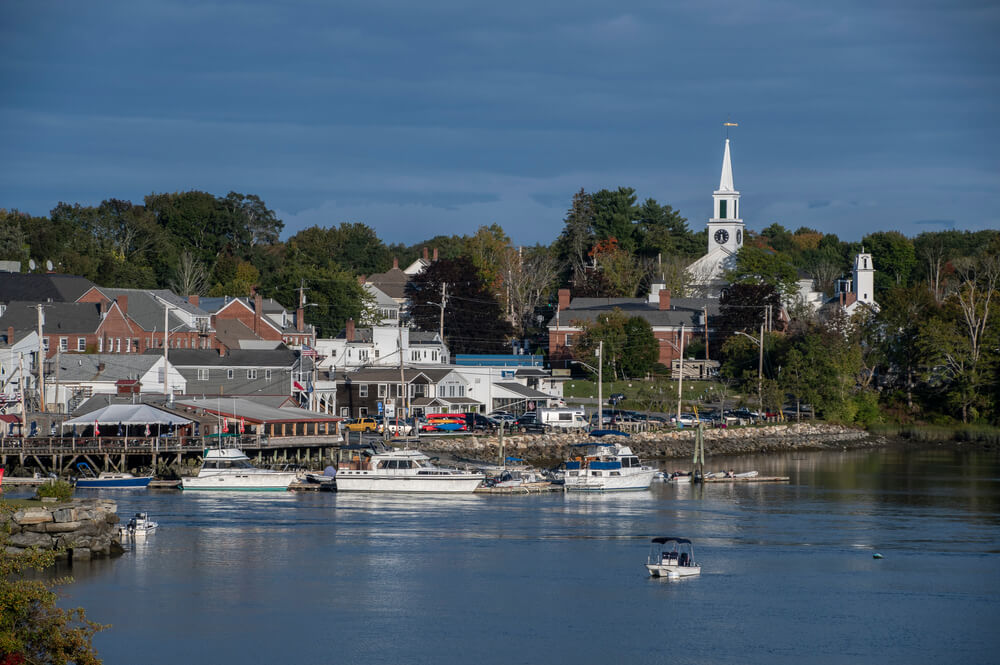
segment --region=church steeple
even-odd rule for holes
[[[728,253],[735,253],[743,245],[743,224],[739,211],[740,193],[734,188],[730,149],[730,140],[726,138],[719,188],[713,194],[713,215],[708,224],[709,235],[708,250],[710,252],[717,247],[722,246]]]

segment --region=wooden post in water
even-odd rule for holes
[[[702,423],[699,421],[696,433],[693,462],[693,475],[692,480],[695,482],[702,482],[704,471],[704,447]],[[700,462],[699,459],[699,451],[700,453]]]

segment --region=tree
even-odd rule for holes
[[[769,284],[733,284],[725,290],[720,298],[720,312],[713,325],[719,335],[726,337],[738,331],[755,334],[767,319],[769,308],[773,319],[780,308],[780,297],[774,286]]]
[[[189,252],[185,251],[180,255],[174,277],[169,285],[174,292],[183,297],[190,295],[199,295],[203,293],[207,280],[207,274],[203,266]]]
[[[0,654],[0,662],[5,664],[62,663],[74,663],[78,665],[99,665],[101,661],[92,647],[93,635],[108,627],[87,620],[84,610],[80,608],[65,610],[56,605],[57,596],[51,588],[71,582],[70,577],[45,582],[27,577],[28,570],[42,571],[54,564],[55,552],[32,550],[22,554],[14,554],[7,551],[3,542],[6,538],[5,534],[0,537]],[[0,512],[8,514],[13,510],[6,504],[0,504]]]
[[[242,221],[249,234],[248,240],[251,245],[272,245],[277,243],[284,225],[272,210],[268,209],[262,200],[256,195],[245,195],[230,191],[224,200],[225,205],[234,217]]]
[[[558,272],[558,262],[549,249],[543,246],[538,246],[533,248],[513,250],[509,250],[504,257],[504,268],[506,291],[509,301],[509,308],[512,324],[515,330],[524,335],[533,323],[530,318],[535,311],[539,307],[548,299]]]
[[[588,254],[595,241],[594,232],[595,215],[591,196],[582,189],[574,195],[571,206],[564,220],[564,228],[554,245],[557,257],[563,264],[567,278],[574,275],[581,274],[588,263]]]
[[[633,297],[644,279],[649,275],[651,268],[649,261],[641,261],[631,254],[620,248],[614,238],[599,241],[591,251],[596,269],[602,273],[604,284],[608,287],[608,291],[605,295],[612,297]]]
[[[647,257],[654,257],[662,254],[677,255],[688,258],[699,256],[703,250],[703,246],[687,226],[687,220],[669,205],[662,206],[650,197],[638,209],[637,232],[640,252]]]
[[[659,359],[659,346],[648,321],[640,317],[636,316],[628,319],[625,323],[624,329],[625,337],[624,346],[622,350],[621,369],[624,377],[640,378],[646,376],[652,370],[653,366]]]
[[[773,287],[781,296],[786,298],[796,293],[798,289],[797,280],[797,271],[790,261],[786,256],[764,249],[744,244],[737,253],[736,265],[733,269],[726,272],[725,278],[732,284],[755,285],[765,285]]]
[[[631,255],[636,251],[638,244],[636,221],[639,217],[639,209],[635,204],[637,199],[634,189],[620,186],[616,191],[600,190],[591,196],[594,216],[593,222],[595,237],[600,240],[616,239],[618,246]]]
[[[590,357],[594,355],[603,341],[603,347],[601,355],[603,377],[619,378],[623,360],[626,341],[626,334],[625,329],[628,318],[618,307],[611,311],[599,314],[594,322],[582,322],[583,332],[577,345],[578,350],[582,356]]]
[[[493,224],[489,226],[481,226],[473,236],[467,239],[465,246],[465,254],[477,269],[479,275],[488,287],[492,288],[495,292],[499,292],[504,280],[504,271],[508,262],[508,255],[511,250],[510,240],[499,225]]]
[[[410,311],[413,323],[422,330],[439,331],[442,299],[444,298],[444,328],[445,340],[453,354],[464,353],[498,353],[507,350],[513,331],[494,295],[480,277],[474,265],[468,258],[461,257],[454,259],[440,259],[414,278],[406,287],[406,293],[411,303]]]
[[[873,263],[876,269],[875,278],[875,287],[877,292],[881,292],[893,286],[905,286],[910,284],[910,277],[917,264],[916,255],[912,241],[896,231],[871,233],[863,238],[862,245],[871,252]]]
[[[16,261],[26,264],[29,259],[30,247],[27,240],[27,236],[21,226],[21,220],[22,216],[20,212],[0,209],[0,260]]]

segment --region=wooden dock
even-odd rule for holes
[[[149,482],[148,489],[179,489],[181,484],[181,480],[160,480],[154,479]]]

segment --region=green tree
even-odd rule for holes
[[[659,360],[659,346],[649,322],[641,317],[636,316],[628,319],[624,326],[625,339],[622,351],[621,367],[622,373],[625,377],[640,378],[644,377],[651,372],[654,365]]]
[[[25,233],[22,227],[21,222],[23,215],[16,210],[8,211],[0,208],[0,260],[18,261],[26,265],[30,257],[30,247]]]
[[[622,371],[626,342],[626,324],[629,318],[618,307],[611,311],[599,314],[594,321],[582,322],[583,332],[577,345],[577,349],[583,361],[593,365],[589,358],[593,357],[602,342],[602,371],[605,379],[615,379],[624,377]]]
[[[797,292],[798,273],[788,257],[765,249],[748,245],[744,245],[737,253],[736,264],[734,268],[726,272],[726,280],[733,284],[756,285],[765,285],[773,287],[781,296],[787,297]]]
[[[862,244],[866,250],[872,253],[872,261],[876,269],[875,276],[875,284],[876,292],[880,293],[893,286],[909,286],[911,276],[917,265],[916,254],[912,241],[896,231],[870,233],[862,239]]]
[[[662,206],[650,197],[638,209],[637,232],[640,252],[646,256],[653,257],[660,255],[675,255],[691,258],[700,256],[704,248],[687,226],[687,220],[669,205]]]
[[[592,196],[582,189],[574,195],[571,206],[564,220],[564,228],[554,244],[556,256],[562,263],[564,267],[564,281],[583,273],[585,267],[588,263],[589,252],[595,243],[594,227],[595,221],[595,214]]]
[[[634,254],[638,246],[638,235],[636,223],[639,217],[639,209],[636,205],[637,198],[633,188],[619,187],[616,191],[601,190],[591,195],[594,217],[593,223],[595,235],[598,240],[615,239],[619,247],[630,254]]]

